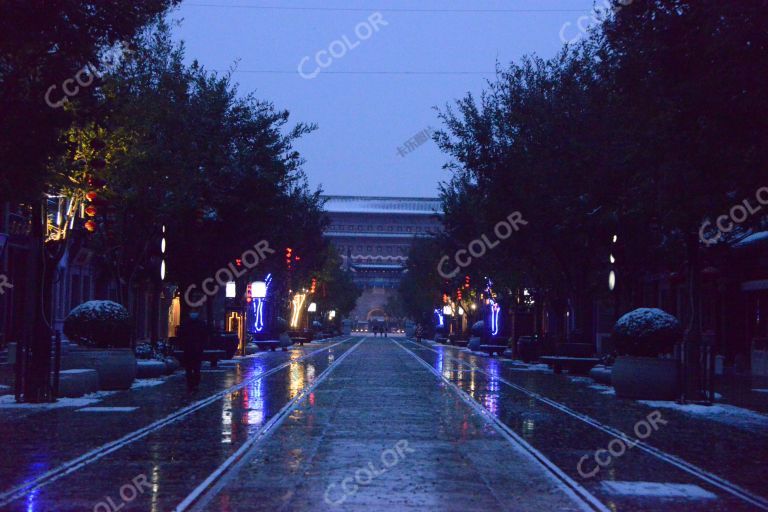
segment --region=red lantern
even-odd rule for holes
[[[85,222],[84,226],[86,230],[90,232],[94,232],[97,228],[97,224],[93,220],[89,220]]]
[[[97,208],[93,205],[89,205],[89,206],[85,208],[85,212],[88,216],[92,217],[96,215],[98,213]]]
[[[92,190],[92,191],[87,192],[85,196],[89,201],[92,201],[98,197],[98,193],[97,192]]]

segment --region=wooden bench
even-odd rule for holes
[[[567,370],[569,373],[580,374],[588,374],[591,369],[601,361],[597,358],[587,357],[553,356],[544,356],[539,359],[552,368],[556,374],[561,374],[563,369]]]
[[[488,353],[492,357],[495,353],[502,357],[504,351],[508,349],[508,345],[480,345],[479,348],[480,351]]]
[[[313,341],[309,338],[305,337],[291,337],[291,339],[294,343],[298,343],[301,347],[302,346],[306,343]]]
[[[453,341],[452,340],[452,345],[460,347],[467,347],[469,340],[465,339],[457,339]]]

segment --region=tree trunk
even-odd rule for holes
[[[19,396],[21,402],[36,403],[55,401],[50,378],[51,339],[52,333],[47,321],[50,316],[52,276],[55,270],[56,261],[47,261],[44,248],[45,226],[45,200],[41,199],[33,204],[32,214],[31,247],[27,281],[29,288],[25,310],[26,334],[23,339],[24,345],[20,351],[21,359],[17,369],[21,374],[20,384],[22,392]]]
[[[687,256],[689,315],[689,320],[685,331],[683,347],[683,378],[682,400],[687,401],[699,401],[705,399],[702,388],[702,376],[700,360],[701,354],[700,303],[701,279],[698,236],[695,232],[688,235],[686,242]]]

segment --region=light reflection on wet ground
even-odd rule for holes
[[[643,420],[653,409],[640,404],[600,394],[582,382],[572,381],[566,376],[543,372],[515,371],[511,363],[440,345],[426,346],[408,342],[404,346],[414,352],[537,449],[564,471],[607,504],[616,506],[619,510],[636,509],[648,510],[660,505],[657,500],[617,497],[606,494],[600,482],[606,480],[692,483],[718,495],[719,500],[684,501],[684,510],[756,510],[756,508],[661,460],[637,449],[629,450],[590,480],[579,476],[577,465],[582,457],[607,446],[613,437],[500,382],[502,378],[549,398],[562,402],[569,407],[631,435],[636,422]],[[670,421],[651,436],[647,442],[740,485],[758,495],[766,495],[763,477],[768,473],[768,438],[758,435],[744,439],[743,433],[709,422],[705,423],[662,409],[662,416]],[[707,444],[702,439],[703,435],[713,435],[713,428],[719,430],[716,443]],[[732,442],[733,435],[739,436],[746,445]],[[480,368],[482,372],[471,369],[458,361]],[[728,445],[728,450],[723,450],[723,441]],[[697,456],[695,462],[690,459],[692,454]],[[701,465],[703,452],[706,464]]]
[[[576,469],[579,459],[607,446],[613,437],[503,383],[503,379],[556,401],[630,434],[635,423],[652,411],[650,407],[599,393],[577,379],[545,372],[520,371],[510,362],[440,346],[428,347],[407,342],[402,344],[415,353],[573,478],[614,510],[756,510],[747,504],[645,452],[631,449],[592,479],[580,478]],[[203,396],[253,378],[247,385],[179,422],[170,425],[42,489],[37,490],[3,510],[90,510],[108,495],[120,506],[119,489],[138,475],[146,475],[151,486],[138,499],[122,504],[121,511],[169,511],[275,414],[355,343],[359,337],[302,362],[299,357],[322,346],[314,345],[248,359],[222,373],[204,373]],[[78,454],[135,429],[194,401],[185,394],[183,376],[158,387],[113,396],[98,405],[115,406],[138,405],[140,413],[120,416],[92,416],[61,409],[38,414],[35,423],[29,419],[0,426],[1,430],[14,429],[13,437],[20,442],[7,446],[7,459],[0,464],[3,490],[12,486],[12,480],[41,473]],[[765,494],[764,479],[768,472],[768,433],[748,432],[664,409],[661,414],[669,422],[647,440],[650,444],[733,481],[757,494]],[[718,500],[685,501],[616,497],[605,492],[602,481],[639,481],[692,483],[718,495]],[[303,424],[304,433],[325,429],[329,418],[308,407],[316,402],[313,391],[290,416]],[[436,430],[466,441],[478,433],[466,417],[450,425],[437,425]],[[299,449],[286,455],[288,470],[300,473],[308,455]],[[255,378],[290,360],[288,367],[260,379]],[[227,503],[228,494],[218,504],[235,511],[243,504]],[[336,371],[327,380],[344,389],[344,378],[335,378]],[[403,406],[403,414],[420,407],[414,400]],[[481,371],[464,366],[461,362],[478,367]]]
[[[146,475],[151,488],[131,502],[122,504],[121,511],[171,510],[203,479],[225,460],[247,439],[254,434],[278,411],[359,339],[352,339],[303,361],[296,359],[331,343],[312,344],[283,353],[266,354],[264,358],[245,359],[226,373],[205,373],[198,399],[249,379],[253,379],[240,390],[225,395],[219,401],[192,413],[181,421],[168,425],[50,485],[30,493],[24,501],[18,501],[1,509],[32,512],[56,510],[90,510],[106,496],[111,496],[119,507],[119,489],[138,475]],[[99,416],[99,421],[109,421],[109,440],[116,438],[114,421],[125,421],[130,431],[189,403],[182,376],[167,384],[141,390],[139,396],[131,396],[134,392],[122,393],[104,402],[131,402],[140,406],[140,413],[124,417]],[[70,428],[66,431],[57,430],[56,442],[49,445],[43,437],[38,444],[31,438],[27,442],[36,446],[36,453],[26,453],[20,450],[11,456],[20,463],[15,469],[26,467],[28,477],[38,475],[68,459],[101,444],[97,441],[90,441]],[[41,422],[61,417],[62,423],[80,419],[73,410],[61,409],[38,414]],[[21,463],[22,459],[37,454],[48,455],[46,462]],[[256,378],[289,360],[294,361],[286,367],[266,377]],[[59,453],[56,447],[67,441],[71,453]],[[10,488],[13,481],[4,478],[2,490]],[[4,472],[15,468],[7,462],[1,466]],[[85,429],[96,428],[91,417]],[[80,453],[73,453],[72,446],[78,449]]]

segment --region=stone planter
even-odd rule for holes
[[[99,378],[99,390],[126,390],[130,388],[136,376],[137,370],[137,363],[133,350],[129,348],[113,349],[95,349],[81,348],[77,350],[72,350],[61,359],[61,366],[62,370],[75,369],[93,369],[97,371]]]
[[[680,396],[679,386],[680,376],[680,371],[677,360],[646,357],[620,356],[616,360],[611,373],[611,381],[618,397],[624,398],[648,400],[674,400]]]
[[[180,364],[179,360],[174,357],[168,357],[164,358],[165,370],[165,374],[170,375],[180,368]]]
[[[162,377],[166,372],[166,365],[164,361],[161,361],[152,359],[150,360],[137,360],[137,368],[136,377],[142,379]]]
[[[539,358],[538,340],[531,336],[521,336],[518,340],[516,346],[516,358],[521,360],[526,363],[529,363]]]
[[[768,377],[768,340],[758,338],[752,340],[751,361],[751,372],[753,376],[760,377]]]
[[[98,373],[92,369],[74,369],[70,370],[63,370],[60,372],[59,381],[58,397],[66,397],[75,398],[98,391],[99,384],[98,377]]]
[[[612,368],[607,367],[599,365],[592,368],[589,372],[589,376],[597,383],[610,386],[612,382],[611,374],[612,372]]]

